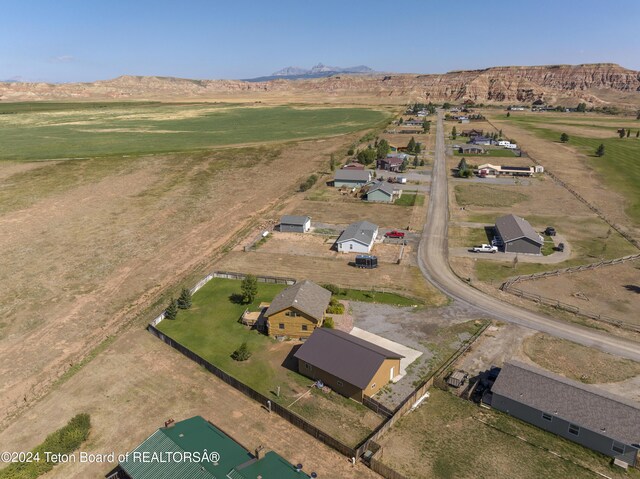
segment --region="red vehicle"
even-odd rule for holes
[[[385,233],[385,237],[390,238],[394,238],[401,239],[405,237],[405,234],[406,233],[395,230]]]

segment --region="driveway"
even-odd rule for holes
[[[351,330],[350,334],[361,339],[365,340],[396,353],[404,356],[400,361],[400,368],[399,375],[394,378],[393,383],[398,381],[407,374],[407,367],[411,364],[423,354],[421,351],[416,350],[404,345],[390,340],[356,327]]]
[[[571,256],[571,247],[562,236],[557,235],[553,241],[556,245],[562,242],[565,246],[562,252],[556,251],[549,255],[544,256],[540,255],[520,254],[508,252],[498,252],[494,254],[490,253],[476,253],[472,251],[471,247],[457,247],[449,248],[449,255],[459,257],[467,257],[486,260],[511,262],[518,256],[518,262],[526,263],[549,264],[557,264],[568,260]]]

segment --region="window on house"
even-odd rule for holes
[[[301,325],[302,332],[303,331],[307,331],[308,329],[308,325],[305,324]]]
[[[300,315],[297,312],[293,311],[288,311],[284,314],[287,316],[292,317],[296,317]]]
[[[337,386],[340,387],[344,386],[343,385],[343,382],[339,380],[337,382]]]
[[[285,328],[285,324],[283,323],[279,323],[279,329],[284,330]]]
[[[613,451],[620,454],[623,454],[625,450],[625,445],[621,443],[614,441],[613,440],[612,449]]]
[[[542,419],[543,419],[550,422],[552,421],[553,417],[552,415],[546,413],[542,413]]]
[[[568,430],[569,433],[573,435],[579,435],[580,429],[580,427],[576,425],[572,424],[570,424]]]

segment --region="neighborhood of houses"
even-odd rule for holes
[[[295,281],[267,300],[246,309],[238,320],[251,334],[264,335],[286,347],[296,373],[309,380],[311,387],[328,394],[336,394],[368,408],[382,392],[406,379],[407,369],[421,354],[408,346],[365,331],[364,335],[352,326],[335,328],[333,309],[338,301],[330,286],[317,284],[307,278]],[[640,408],[636,404],[522,363],[507,360],[480,397],[480,403],[606,455],[621,467],[636,466],[640,447]],[[274,479],[315,478],[318,474],[304,472],[302,463],[294,465],[264,445],[258,445],[252,453],[202,417],[196,416],[179,422],[169,421],[136,448],[107,475],[107,479],[143,479],[162,476],[172,466],[171,477],[185,478]],[[389,143],[389,152],[375,159],[375,170],[353,159],[335,171],[328,190],[357,198],[348,201],[372,203],[372,219],[379,204],[392,204],[401,198],[408,182],[407,165],[417,154]],[[405,246],[405,232],[382,228],[365,218],[344,226],[330,239],[332,251],[352,260],[353,267],[377,268],[376,245],[386,241]],[[513,214],[496,218],[486,245],[473,248],[474,252],[542,256],[546,236],[555,234],[555,228],[548,227],[544,235],[537,232],[526,219]],[[521,156],[517,144],[488,135],[482,129],[468,129],[459,134],[470,139],[466,145],[452,145],[459,154],[491,156],[491,149],[512,150],[514,156]],[[282,215],[275,231],[299,238],[311,238],[315,230],[327,229],[325,224],[315,224],[310,212],[302,215]],[[183,462],[170,465],[135,461],[136,454],[195,453],[204,449],[220,453],[215,461],[201,463]],[[484,163],[471,169],[479,178],[530,177],[544,173],[543,166],[513,166]],[[424,134],[428,115],[434,113],[425,105],[413,105],[390,133]],[[468,104],[461,109],[453,108],[449,112],[466,114],[450,116],[462,124],[482,118],[472,114]],[[458,370],[448,376],[448,385],[461,389],[467,382],[467,374]],[[468,381],[467,388],[481,383]]]

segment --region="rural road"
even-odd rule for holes
[[[627,358],[640,361],[640,344],[599,331],[549,317],[502,301],[486,294],[461,281],[451,270],[448,260],[448,192],[442,112],[438,112],[436,142],[428,215],[418,250],[418,264],[425,278],[433,284],[445,294],[457,301],[461,302],[490,317],[529,328]]]

